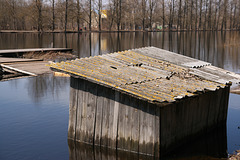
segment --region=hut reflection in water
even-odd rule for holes
[[[171,154],[160,158],[166,160],[176,160],[187,159],[198,160],[199,158],[203,159],[207,159],[209,160],[219,158],[227,158],[228,154],[227,153],[227,143],[226,124],[224,123],[213,131],[206,134],[200,136],[196,139],[189,143],[187,143],[179,148],[178,148],[173,152]],[[144,159],[149,160],[156,159],[155,157],[138,154],[135,154],[130,152],[122,151],[96,146],[91,145],[71,140],[68,140],[69,154],[69,160],[76,160],[80,159],[89,160],[110,160],[115,159],[122,160],[133,159],[137,160]]]

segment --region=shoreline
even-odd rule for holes
[[[174,29],[176,30],[156,30],[152,31],[148,30],[119,30],[121,31],[113,30],[100,30],[102,31],[96,30],[90,30],[92,31],[86,30],[82,31],[70,30],[66,31],[62,30],[57,30],[53,31],[49,30],[44,31],[28,30],[0,30],[0,33],[115,33],[122,32],[120,33],[127,32],[203,32],[208,31],[217,32],[222,31],[220,32],[227,31],[240,31],[239,29],[229,30],[231,29],[221,30],[178,30]]]

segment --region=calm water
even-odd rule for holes
[[[67,137],[69,93],[69,78],[65,78],[55,77],[50,75],[0,82],[0,159],[6,160],[17,159],[117,159],[127,159],[140,158],[135,155],[128,155],[121,153],[110,152],[100,151],[91,147],[68,144]],[[73,34],[0,34],[0,49],[21,48],[52,47],[68,47],[74,49],[74,53],[79,57],[85,57],[146,46],[154,46],[192,57],[207,61],[219,67],[238,73],[240,73],[240,32],[206,32],[178,33],[173,33],[111,33]],[[169,159],[179,159],[184,158],[197,159],[201,158],[206,160],[210,157],[226,157],[226,150],[231,153],[240,148],[240,115],[240,95],[230,94],[227,127],[224,127],[218,131],[202,138],[185,147],[180,153],[174,153],[173,157],[166,158]],[[139,157],[145,160],[146,157]]]

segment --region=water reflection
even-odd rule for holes
[[[146,32],[122,33],[70,33],[66,34],[62,33],[53,33],[55,34],[47,33],[42,34],[30,33],[0,33],[0,49],[19,48],[27,48],[50,47],[66,47],[73,48],[75,54],[79,57],[86,57],[109,53],[148,46],[153,46],[161,48],[181,54],[209,62],[216,66],[240,73],[239,63],[240,61],[240,53],[238,52],[240,45],[240,32],[235,31],[227,32],[154,32],[148,33]]]
[[[51,97],[56,97],[57,99],[60,93],[61,95],[60,91],[62,88],[69,85],[69,78],[62,77],[55,77],[54,75],[50,74],[46,75],[41,75],[33,78],[29,78],[27,87],[28,89],[28,94],[35,103],[37,103],[41,102],[42,99],[43,101],[43,97],[47,97],[48,95],[46,94],[52,93]]]
[[[224,124],[213,131],[207,134],[202,136],[195,140],[191,143],[181,147],[181,148],[177,149],[170,155],[160,158],[166,160],[170,160],[187,159],[198,160],[199,158],[208,160],[210,159],[223,158],[227,158],[228,154],[227,153],[227,144],[226,125]],[[147,159],[152,160],[157,158],[149,156],[140,155],[123,151],[118,151],[111,149],[107,149],[102,147],[94,146],[82,143],[71,141],[73,140],[68,140],[69,152],[69,160],[75,160],[79,159],[90,160],[95,160],[102,159],[100,160],[115,159],[121,160],[134,159]]]

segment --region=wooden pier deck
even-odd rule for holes
[[[3,69],[3,70],[7,72],[9,74],[4,75],[0,75],[1,77],[0,76],[1,81],[5,81],[7,80],[19,78],[27,76],[35,76],[48,73],[51,73],[51,70],[46,65],[49,63],[46,61],[44,61],[40,59],[33,59],[15,58],[10,58],[0,57],[0,65]]]
[[[68,58],[72,55],[69,53],[61,53],[64,52],[69,52],[73,50],[70,48],[33,48],[31,49],[18,49],[0,50],[0,67],[1,71],[0,78],[1,81],[15,78],[23,76],[35,76],[47,73],[51,73],[51,70],[46,66],[48,63],[47,61],[43,61],[43,59],[47,59],[53,60],[58,57],[67,58]],[[26,57],[24,58],[12,58],[14,57]],[[32,57],[36,57],[33,60]],[[32,59],[25,58],[28,57]]]
[[[14,49],[0,50],[0,55],[4,55],[15,54],[20,53],[35,52],[48,52],[53,51],[57,52],[59,51],[63,52],[72,51],[72,49],[70,48],[31,48],[27,49]]]
[[[159,157],[167,153],[201,134],[209,132],[218,126],[226,123],[229,93],[231,83],[240,83],[240,75],[215,67],[209,63],[157,48],[153,47],[146,47],[127,51],[98,56],[83,58],[65,62],[50,64],[51,70],[58,71],[71,75],[71,79],[70,83],[71,89],[70,93],[69,116],[68,138],[72,140],[100,146]]]
[[[43,61],[40,59],[33,59],[19,58],[12,58],[0,57],[0,64],[14,63],[23,62],[30,62]]]

